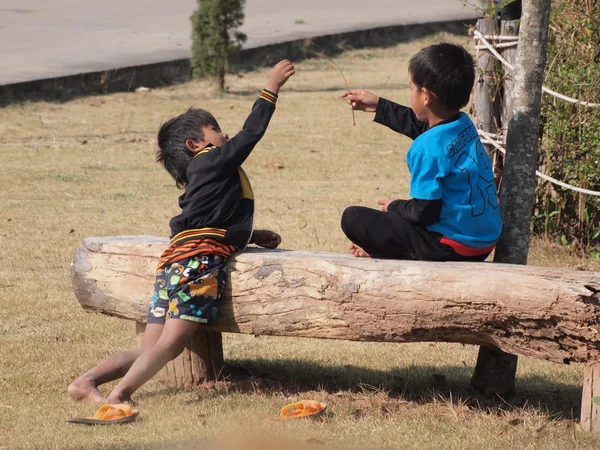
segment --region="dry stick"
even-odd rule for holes
[[[338,70],[342,76],[344,81],[345,82],[348,94],[350,94],[349,84],[348,83],[344,74],[339,66],[331,59],[326,56],[322,53],[314,53],[319,57],[325,59],[334,65]],[[353,118],[353,126],[355,126],[356,125],[354,109],[351,109]]]

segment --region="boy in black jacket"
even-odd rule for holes
[[[94,368],[82,375],[69,386],[69,394],[73,399],[106,402],[99,389],[99,385],[123,377],[107,398],[106,403],[115,404],[127,402],[135,391],[182,351],[185,345],[204,323],[213,323],[218,313],[218,305],[224,286],[227,261],[233,252],[242,250],[250,243],[269,248],[276,248],[281,241],[279,234],[266,230],[253,230],[254,201],[250,183],[241,165],[264,134],[274,111],[279,90],[294,73],[294,66],[284,59],[274,67],[265,87],[240,132],[230,140],[227,134],[223,133],[214,117],[205,110],[192,109],[162,125],[158,134],[159,149],[157,159],[185,191],[178,199],[182,212],[170,221],[171,242],[160,258],[156,275],[155,289],[148,314],[148,323],[141,346],[136,350],[122,352],[109,357]]]

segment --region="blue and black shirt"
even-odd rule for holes
[[[380,98],[375,115],[375,121],[414,140],[407,154],[406,161],[411,174],[410,191],[411,200],[397,200],[391,203],[388,209],[396,211],[410,221],[442,236],[448,241],[472,248],[485,248],[494,245],[500,235],[502,224],[491,162],[478,136],[476,128],[466,113],[460,112],[454,117],[430,128],[426,122],[419,121],[411,108]]]

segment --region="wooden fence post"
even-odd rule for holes
[[[596,361],[590,361],[585,366],[583,384],[582,401],[580,419],[581,425],[584,430],[596,434],[600,434],[600,406],[593,402],[593,397],[600,396],[600,363]]]
[[[498,76],[499,63],[493,55],[486,51],[477,50],[475,94],[475,120],[477,128],[490,133],[494,134],[501,130],[501,119],[500,86],[497,84]],[[477,30],[484,36],[496,36],[498,31],[497,21],[492,19],[479,19],[476,26]],[[486,149],[491,156],[496,153],[492,145],[485,144]]]
[[[508,129],[508,125],[513,113],[514,98],[513,98],[515,78],[514,73],[502,64],[502,78],[501,111],[500,130],[501,134],[505,139]],[[500,36],[518,36],[519,23],[516,19],[509,21],[500,21]],[[499,192],[501,188],[504,166],[504,157],[500,152],[495,152],[494,168],[495,176]],[[516,60],[517,46],[512,46],[503,49],[499,49],[500,54],[510,63],[514,66]]]

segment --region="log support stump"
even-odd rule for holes
[[[200,330],[189,342],[181,354],[176,358],[170,362],[156,375],[156,379],[160,379],[166,381],[169,385],[181,388],[190,388],[198,385],[206,381],[214,381],[218,379],[222,371],[224,364],[222,342],[222,335],[218,332],[209,332]],[[136,322],[136,330],[139,342],[141,340],[146,327],[146,323]]]
[[[475,392],[487,397],[496,396],[506,399],[515,396],[515,380],[518,357],[514,355],[493,347],[481,346],[479,351],[475,369],[470,384]]]

